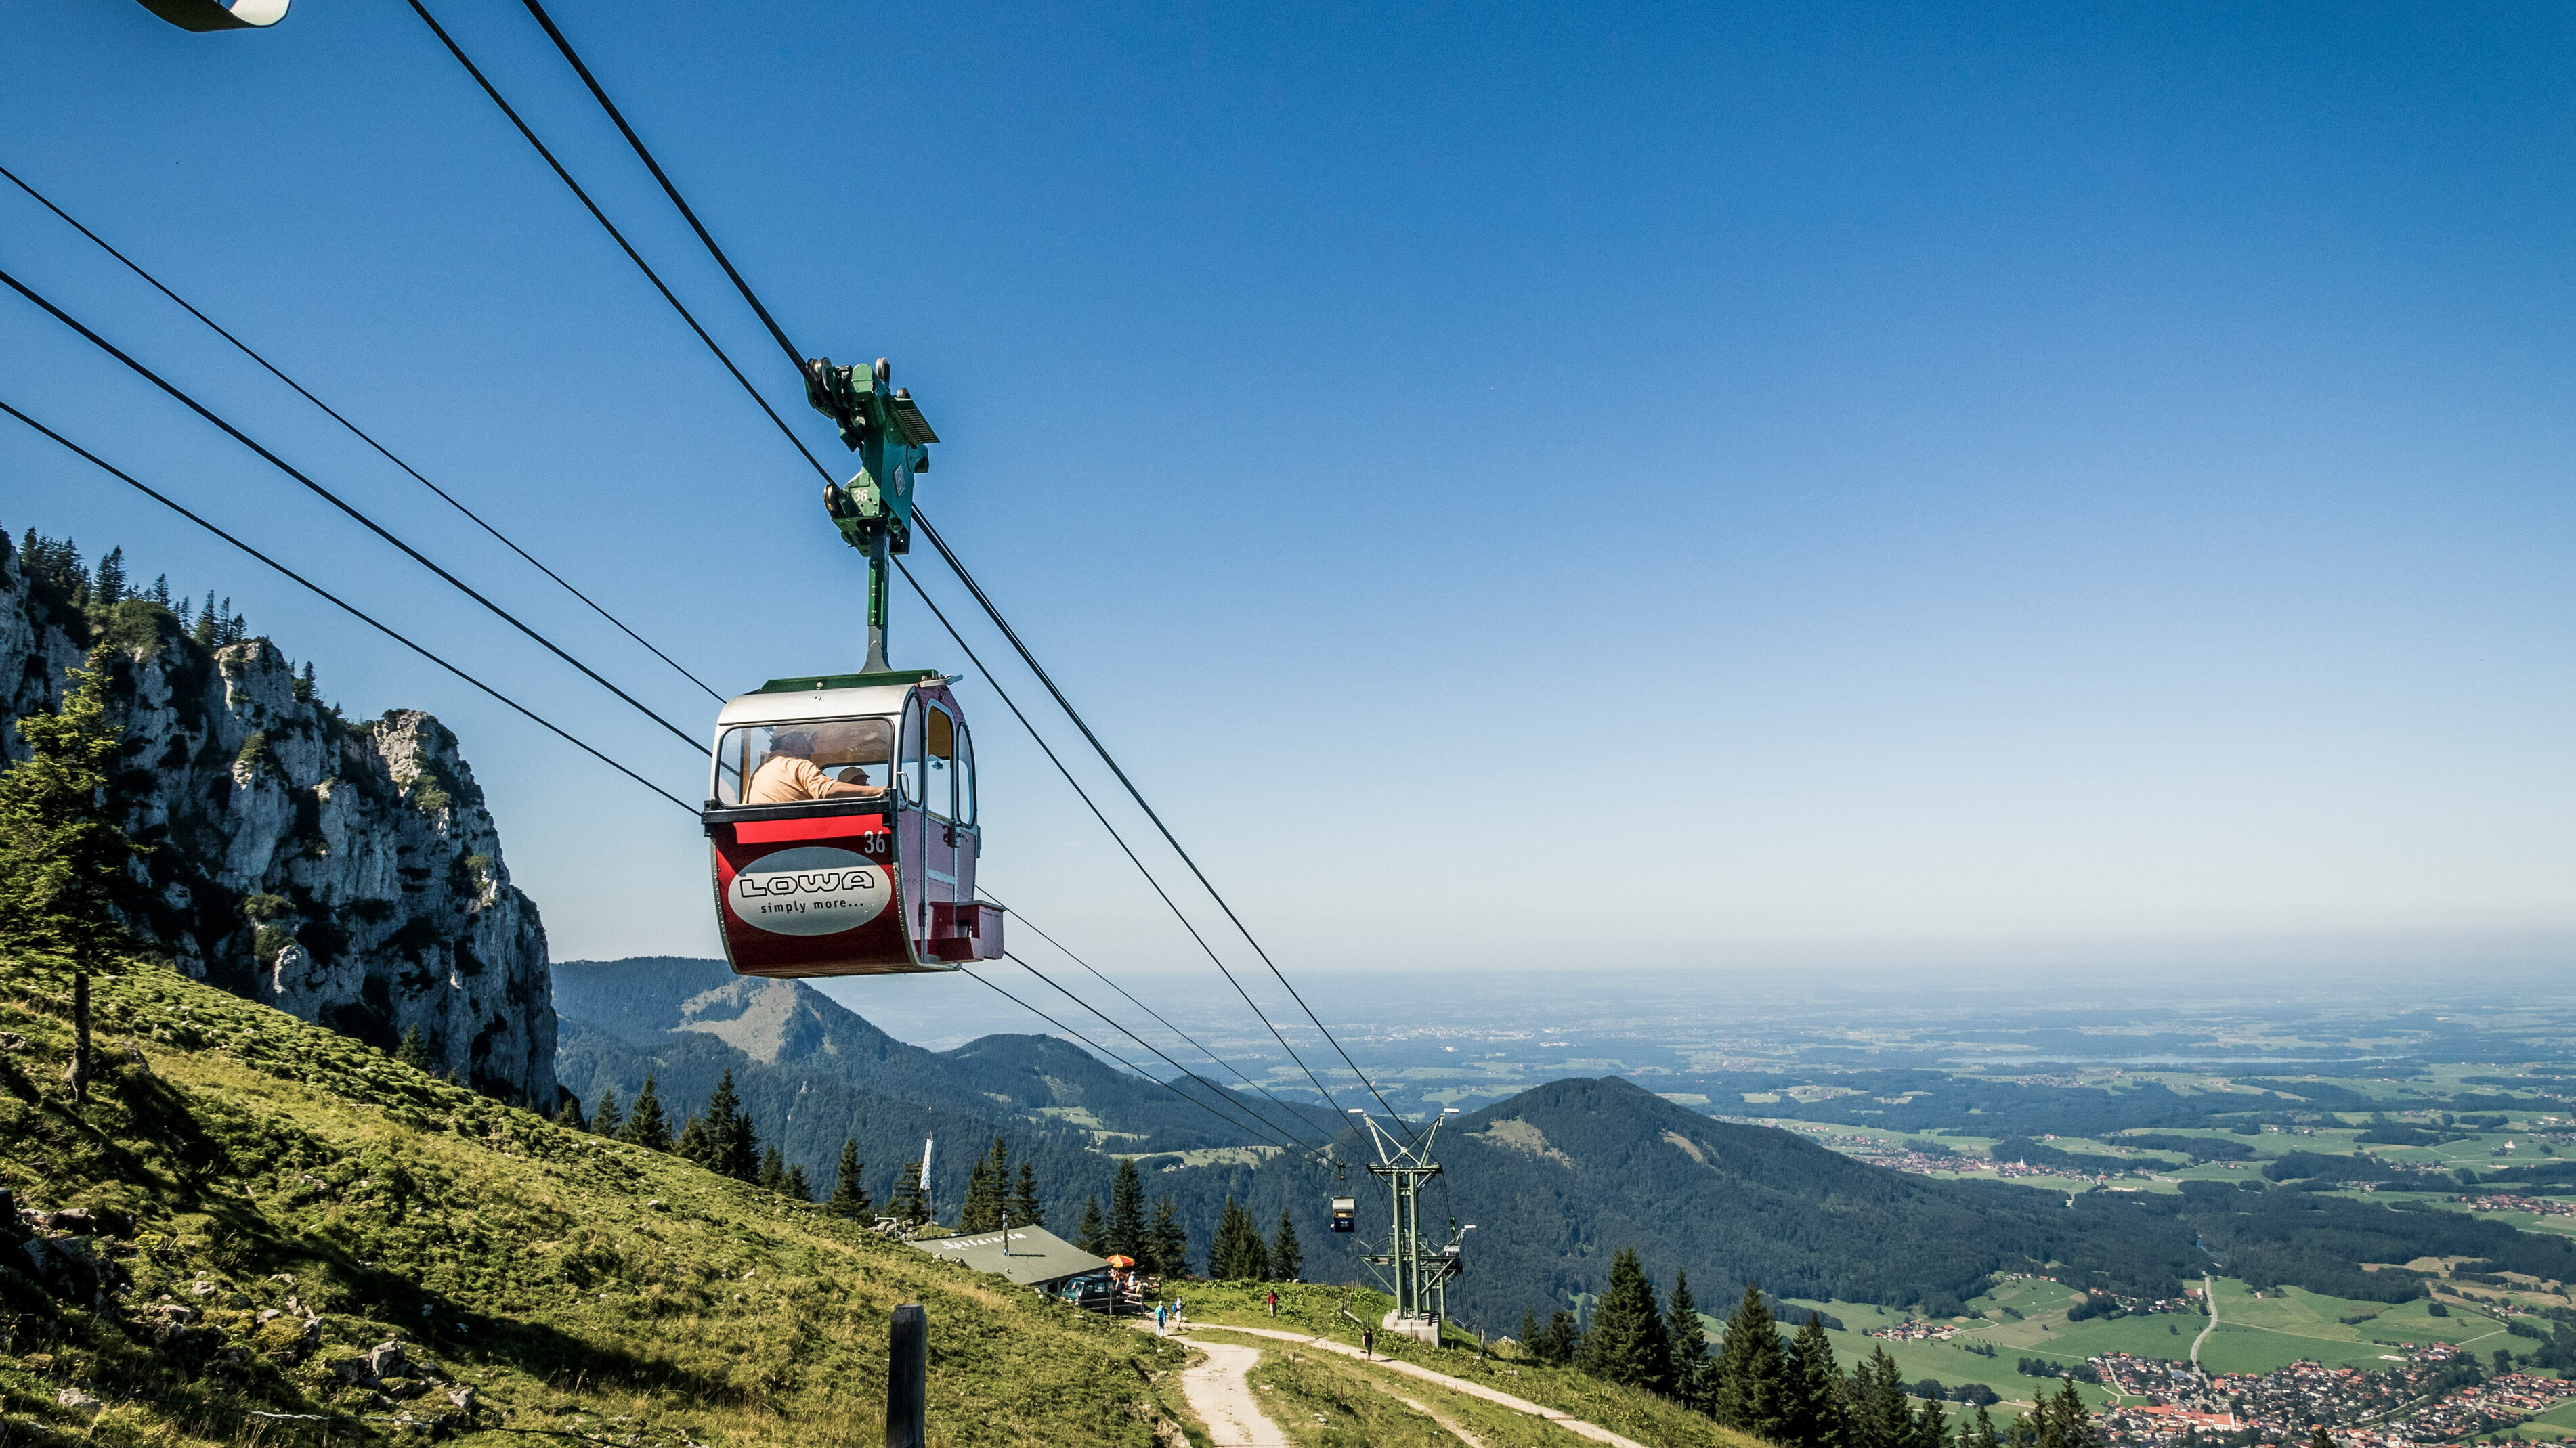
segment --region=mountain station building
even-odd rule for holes
[[[910,1245],[937,1259],[960,1262],[976,1271],[994,1274],[1052,1297],[1089,1305],[1095,1297],[1104,1303],[1110,1291],[1110,1264],[1039,1227],[1013,1227],[1003,1231],[913,1241]]]

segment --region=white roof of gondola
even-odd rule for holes
[[[815,689],[783,688],[797,680],[773,680],[763,690],[729,699],[720,711],[717,728],[879,715],[891,716],[900,712],[907,696],[914,688],[944,685],[945,677],[934,671],[923,671],[899,681],[835,687],[846,679],[887,680],[889,675],[817,677]]]

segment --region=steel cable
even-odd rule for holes
[[[419,0],[407,1],[439,40],[644,275],[780,431],[828,484],[837,481],[734,363],[730,357],[629,242],[516,111]]]
[[[1246,1103],[1235,1100],[1227,1089],[1183,1066],[1136,1032],[1108,1016],[1014,953],[1005,950],[1004,957],[1135,1042],[1186,1078],[1216,1092],[1219,1099],[1228,1101],[1267,1130],[1255,1133],[1283,1139],[1302,1153],[1313,1154],[1316,1149],[1297,1136],[1262,1117]]]
[[[1164,1086],[1175,1094],[1215,1116],[1232,1129],[1241,1129],[1240,1123],[1217,1112],[1213,1106],[1151,1075],[1119,1055],[1019,998],[973,970],[960,967],[960,972],[1098,1052],[1117,1062],[1142,1079]]]
[[[1231,1071],[1246,1084],[1283,1109],[1293,1112],[1294,1108],[1274,1095],[1261,1083],[1175,1025],[1158,1012],[1029,920],[1027,916],[1008,907],[979,886],[978,894],[1010,913],[1012,918],[1102,983],[1117,992],[1212,1062]]]
[[[1378,1103],[1411,1139],[1419,1138],[1306,1003],[1229,904],[1173,834],[1060,689],[925,516],[916,507],[914,521],[992,621],[1137,804],[1277,980]]]
[[[485,683],[199,515],[5,402],[0,400],[0,408],[24,424],[308,590],[637,783],[695,815],[698,810]]]
[[[315,481],[5,271],[0,271],[1,281],[274,466],[573,667],[670,732],[694,753],[704,750],[701,742],[609,681],[325,487]]]
[[[6,167],[0,165],[0,174],[212,331],[436,495],[663,662],[720,702],[724,697],[480,516],[286,373]]]
[[[1085,787],[1075,778],[942,611],[898,558],[895,564],[905,580],[996,693],[1130,861],[1216,967],[1240,995],[1336,1113],[1343,1112],[1331,1092],[1297,1054],[1194,924],[1165,890],[1094,801]]]

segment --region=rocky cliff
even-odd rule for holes
[[[92,646],[109,648],[113,710],[125,737],[110,794],[131,834],[150,849],[134,866],[149,892],[129,923],[191,976],[387,1049],[417,1026],[436,1072],[549,1109],[556,1103],[556,1034],[543,929],[533,902],[510,884],[495,827],[453,735],[428,714],[398,710],[366,723],[345,721],[265,638],[241,638],[237,619],[189,630],[165,604],[83,572],[66,544],[15,548],[0,534],[0,748],[16,759],[27,752],[9,721],[53,705]]]

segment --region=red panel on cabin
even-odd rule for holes
[[[747,821],[734,824],[735,837],[741,844],[762,844],[823,839],[841,839],[860,834],[883,833],[886,828],[884,816],[838,816],[766,821]]]

